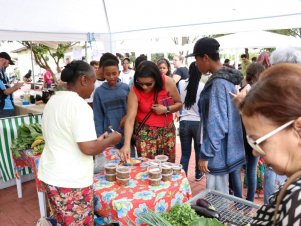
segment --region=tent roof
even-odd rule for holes
[[[237,0],[213,0],[205,2],[197,0],[154,0],[150,1],[142,0],[62,0],[32,0],[28,1],[18,0],[0,0],[1,6],[1,13],[0,36],[2,40],[56,41],[74,41],[87,40],[87,33],[94,33],[95,39],[101,40],[106,39],[110,41],[133,37],[145,37],[202,35],[257,30],[292,28],[301,27],[301,0],[254,0],[247,4]]]
[[[297,47],[301,47],[301,39],[290,36],[283,35],[265,31],[255,31],[251,32],[241,32],[233,34],[227,35],[217,38],[217,40],[220,44],[221,49],[240,48],[271,48],[288,46]]]

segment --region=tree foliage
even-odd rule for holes
[[[55,81],[57,80],[57,79],[53,70],[50,66],[49,63],[49,57],[51,57],[55,63],[56,65],[55,71],[60,72],[60,67],[59,65],[61,60],[64,59],[64,55],[67,50],[71,47],[77,43],[70,43],[72,42],[58,44],[57,48],[55,49],[39,43],[35,43],[27,41],[26,41],[19,42],[31,51],[31,48],[36,62],[41,68],[48,69],[52,74]]]
[[[287,29],[275,30],[270,30],[270,32],[277,33],[277,34],[281,34],[285,35],[290,36],[301,38],[301,28],[295,28],[291,29]]]

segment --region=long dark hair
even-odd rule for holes
[[[160,58],[157,62],[157,64],[158,68],[161,64],[165,64],[167,66],[168,70],[166,74],[167,76],[171,76],[171,66],[168,60],[164,58]]]
[[[196,62],[192,62],[189,67],[189,77],[188,84],[186,89],[187,91],[184,103],[185,104],[185,108],[189,110],[190,109],[192,105],[194,105],[196,101],[196,97],[200,79],[201,79],[202,74],[199,71],[196,65]]]
[[[144,61],[140,63],[134,75],[134,84],[136,88],[142,90],[142,87],[138,84],[137,83],[137,79],[140,78],[150,77],[154,79],[155,81],[155,88],[158,92],[159,91],[163,89],[163,81],[162,76],[156,64],[150,61]]]

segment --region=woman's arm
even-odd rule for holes
[[[138,100],[133,88],[131,88],[128,98],[128,109],[125,122],[124,137],[124,143],[123,147],[120,150],[120,155],[126,157],[129,153],[130,151],[131,139],[134,129],[135,119],[137,114],[138,106]]]
[[[176,112],[182,108],[182,102],[180,98],[180,96],[175,83],[172,78],[165,76],[166,89],[168,96],[172,97],[174,104],[169,106],[169,112],[168,111],[167,107],[160,104],[153,104],[152,108],[155,113],[159,115],[165,114],[167,113],[172,113]]]
[[[119,143],[120,142],[122,137],[120,133],[116,132],[114,132],[110,134],[111,135],[105,134],[101,135],[97,140],[95,140],[84,142],[78,142],[78,145],[80,149],[84,154],[89,155],[96,155],[102,152],[107,148],[114,145]]]
[[[170,106],[169,107],[170,112],[173,113],[179,111],[182,107],[183,104],[182,103],[179,92],[177,88],[175,83],[172,78],[168,77],[165,77],[166,87],[167,94],[174,100],[174,104]]]

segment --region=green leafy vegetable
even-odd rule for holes
[[[210,218],[200,217],[200,218],[196,220],[191,223],[191,226],[224,226],[226,225],[221,223],[221,222],[214,218]]]
[[[11,149],[13,154],[15,158],[19,158],[20,156],[19,151],[22,150],[29,149],[35,138],[42,135],[41,125],[37,123],[34,123],[29,125],[25,124],[20,125],[18,129],[17,136],[12,142]],[[37,153],[42,151],[40,148],[36,150]]]
[[[171,223],[171,225],[176,226],[188,226],[192,225],[192,222],[198,219],[199,219],[199,217],[196,212],[192,209],[191,210],[190,204],[177,204],[170,209],[170,211],[166,213],[162,213],[162,217]]]
[[[138,217],[138,219],[142,222],[140,223],[145,223],[150,226],[172,226],[172,224],[171,224],[161,216],[159,216],[161,215],[150,210],[147,211],[147,212],[139,214]]]

